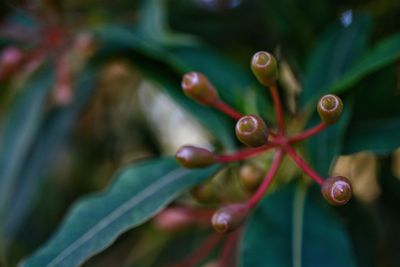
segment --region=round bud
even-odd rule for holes
[[[154,219],[155,226],[159,229],[170,232],[177,231],[184,229],[191,225],[193,222],[193,220],[189,213],[184,209],[180,208],[168,208],[156,215]]]
[[[264,121],[259,116],[253,115],[247,115],[240,118],[236,125],[236,135],[239,140],[243,143],[249,146],[253,147],[257,147],[265,144],[268,140],[268,133],[269,135],[268,129]]]
[[[270,86],[272,84],[277,80],[278,76],[278,71],[276,59],[275,60],[274,56],[269,53],[264,51],[260,51],[253,55],[251,62],[251,68],[253,73],[256,77],[260,83],[266,86]]]
[[[206,149],[188,145],[184,146],[183,146],[177,151],[175,156],[178,162],[183,166],[187,168],[200,168],[208,166],[214,163],[215,159],[214,154],[210,151]]]
[[[326,201],[332,205],[338,206],[346,204],[351,198],[352,194],[352,187],[351,183],[346,177],[340,176],[333,176],[335,177],[330,177],[324,181],[321,187],[321,191],[323,196],[326,200]]]
[[[198,202],[202,204],[209,204],[216,203],[218,200],[218,195],[215,186],[215,184],[210,180],[202,183],[196,186],[192,189],[190,191],[190,195]]]
[[[246,218],[248,213],[248,207],[244,204],[231,204],[217,210],[214,214],[211,220],[213,226],[216,231],[222,233],[226,233],[234,230],[242,224]]]
[[[333,124],[338,120],[342,113],[343,109],[343,102],[338,96],[330,94],[322,97],[319,101],[317,106],[317,110],[322,121],[327,124]]]
[[[181,84],[181,86],[185,95],[191,98],[197,102],[204,105],[209,106],[214,105],[219,99],[218,93],[214,87],[209,81],[202,73],[196,72],[191,72],[184,75]]]
[[[242,187],[251,192],[255,191],[259,186],[263,180],[264,174],[262,170],[253,164],[246,164],[242,166],[241,167],[239,171],[239,180]]]

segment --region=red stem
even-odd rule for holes
[[[285,128],[283,115],[283,111],[279,95],[276,84],[274,84],[269,87],[270,89],[270,90],[274,104],[277,120],[279,131],[282,135],[283,134],[285,133]]]
[[[233,262],[235,257],[231,256],[234,255],[234,251],[236,247],[240,234],[241,227],[235,231],[231,233],[230,233],[225,242],[224,247],[222,253],[218,262],[219,262],[218,267],[230,267],[235,264]]]
[[[215,232],[210,234],[197,249],[184,260],[180,263],[176,264],[171,265],[173,266],[180,267],[186,266],[184,267],[192,267],[197,265],[208,256],[215,247],[219,243],[223,236],[220,234]]]
[[[329,126],[323,122],[320,122],[319,124],[311,128],[306,130],[301,133],[291,137],[288,139],[290,143],[297,142],[304,140],[322,131]]]
[[[214,105],[214,109],[215,108],[219,110],[232,118],[236,120],[238,120],[243,116],[242,114],[238,112],[234,109],[221,100],[220,100]]]
[[[263,181],[259,187],[254,195],[248,200],[247,205],[249,209],[251,209],[255,207],[262,198],[272,181],[279,167],[284,155],[284,153],[282,149],[278,149],[276,153],[273,161],[270,168]]]
[[[317,182],[320,186],[324,181],[324,179],[317,174],[306,162],[302,159],[290,145],[287,145],[285,148],[286,151],[295,162],[298,166],[300,168],[310,177]]]
[[[239,161],[250,157],[255,156],[277,146],[277,144],[273,143],[269,143],[267,144],[259,147],[253,148],[249,148],[237,151],[236,153],[229,155],[218,155],[217,157],[217,161],[223,163],[231,162],[235,161]]]

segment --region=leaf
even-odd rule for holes
[[[29,153],[24,160],[24,166],[18,175],[18,184],[15,191],[13,199],[10,203],[10,208],[6,218],[5,229],[5,233],[8,239],[12,239],[30,212],[35,199],[40,189],[50,170],[48,167],[56,157],[67,140],[83,107],[87,102],[93,91],[93,86],[96,70],[90,68],[86,68],[77,80],[76,93],[73,103],[69,107],[57,109],[53,109],[47,116],[42,124]]]
[[[388,154],[400,146],[400,139],[397,137],[400,136],[400,111],[398,104],[400,100],[400,96],[397,91],[396,87],[397,81],[397,74],[395,66],[390,66],[377,73],[372,75],[358,86],[355,93],[354,104],[354,113],[346,133],[343,148],[343,153],[349,154],[367,150],[380,155]]]
[[[370,28],[370,20],[366,17],[355,17],[352,23],[347,27],[336,25],[325,34],[319,42],[310,58],[303,85],[303,92],[301,96],[301,101],[302,105],[314,103],[320,96],[328,92],[329,88],[341,79],[360,57],[366,49]]]
[[[21,93],[17,96],[13,106],[5,119],[0,138],[0,211],[4,216],[10,196],[10,192],[14,190],[15,183],[20,170],[23,166],[24,161],[31,147],[33,141],[39,130],[40,124],[43,118],[45,110],[45,101],[52,82],[52,76],[48,74],[49,68],[43,68],[35,74]]]
[[[342,153],[345,132],[349,124],[350,119],[352,111],[352,99],[348,98],[343,100],[344,104],[344,108],[342,116],[336,124],[330,126],[321,132],[311,138],[307,141],[308,155],[312,163],[313,168],[322,176],[327,176],[328,172],[333,160]],[[316,114],[310,124],[310,125],[314,125],[320,121],[320,119]]]
[[[352,254],[349,239],[343,227],[332,209],[325,204],[318,190],[314,187],[308,188],[300,182],[295,182],[272,194],[264,199],[251,216],[244,233],[241,250],[241,267],[271,266],[288,267],[315,267],[319,266],[330,267],[352,267],[356,265]]]
[[[61,226],[55,235],[38,251],[34,255],[23,262],[21,266],[38,266],[42,267],[59,266],[77,266],[81,264],[87,259],[109,246],[119,235],[128,230],[143,223],[169,203],[183,191],[213,174],[217,170],[216,166],[200,170],[193,170],[183,169],[178,166],[174,159],[165,158],[158,160],[146,161],[129,167],[119,173],[115,182],[108,191],[84,199],[75,204],[67,215]]]
[[[333,85],[328,91],[334,93],[342,93],[345,89],[354,85],[367,75],[384,67],[394,62],[400,58],[400,34],[396,34],[384,40],[379,42],[371,51],[367,51],[360,61],[353,67],[351,69],[341,80]]]

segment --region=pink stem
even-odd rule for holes
[[[300,168],[310,177],[316,182],[320,185],[324,182],[324,179],[321,177],[302,159],[290,145],[287,145],[285,148],[286,152],[288,153],[298,166]]]
[[[320,122],[319,124],[311,128],[306,130],[299,134],[288,138],[290,143],[297,142],[304,140],[322,131],[329,126],[323,122]]]
[[[234,251],[237,245],[237,244],[240,234],[241,227],[235,231],[231,233],[230,233],[225,242],[223,250],[219,260],[219,264],[218,267],[230,267],[234,264],[233,262],[235,257],[232,255],[234,255]]]
[[[235,110],[231,107],[221,100],[220,100],[214,105],[214,109],[215,108],[219,110],[232,118],[236,120],[239,120],[243,115]]]
[[[283,115],[283,111],[279,95],[276,84],[274,84],[270,86],[270,90],[274,104],[277,120],[279,131],[282,134],[286,133],[285,132],[285,128]]]
[[[253,148],[249,148],[238,151],[236,153],[229,155],[218,155],[217,157],[217,161],[223,163],[231,162],[235,161],[239,161],[250,157],[255,156],[261,153],[268,151],[268,150],[277,146],[277,144],[273,143],[274,144],[269,143],[267,144],[259,147]]]
[[[173,266],[180,267],[186,266],[184,267],[190,267],[197,266],[200,262],[206,258],[217,245],[219,243],[223,236],[221,234],[214,232],[216,233],[211,233],[203,242],[199,248],[191,254],[184,260],[180,263],[176,264],[171,265]]]
[[[259,187],[254,195],[248,200],[247,205],[249,209],[251,209],[255,207],[262,198],[272,181],[279,167],[284,155],[284,153],[282,149],[278,149],[275,155],[274,159],[270,168],[263,181]]]

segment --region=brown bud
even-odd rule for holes
[[[181,84],[182,89],[186,96],[187,96],[199,103],[207,106],[211,106],[215,104],[219,99],[218,93],[214,87],[206,77],[202,73],[198,72],[191,72],[184,75]]]
[[[175,156],[178,162],[183,166],[187,168],[199,168],[206,167],[214,163],[215,162],[215,158],[214,154],[210,151],[204,148],[194,147],[196,146],[194,146],[187,145],[182,147],[177,151]]]
[[[247,163],[249,164],[245,164],[240,168],[239,173],[239,180],[242,187],[251,192],[255,191],[258,188],[262,181],[264,176],[264,173],[260,168],[253,164]]]
[[[248,214],[248,207],[244,204],[231,204],[221,208],[215,212],[211,220],[213,225],[214,229],[218,232],[224,233],[232,231],[236,229],[243,223],[246,218]]]
[[[278,71],[276,59],[275,60],[274,56],[269,53],[264,51],[260,51],[253,55],[251,62],[251,68],[254,74],[260,83],[266,86],[270,86],[275,83],[275,82],[278,77]]]
[[[243,143],[249,146],[253,147],[257,147],[265,144],[268,140],[268,133],[269,135],[268,129],[265,123],[262,118],[256,115],[247,115],[240,118],[236,125],[235,129],[237,138]]]
[[[326,201],[332,205],[338,206],[340,205],[344,205],[351,199],[352,193],[352,186],[350,181],[346,177],[340,176],[333,176],[335,177],[330,177],[324,181],[321,187],[321,192]]]
[[[218,196],[215,184],[212,180],[208,180],[196,186],[192,189],[190,191],[190,195],[198,202],[202,204],[210,204],[218,202]]]
[[[322,97],[319,101],[317,106],[317,110],[322,121],[326,123],[327,124],[334,124],[340,117],[342,113],[343,109],[343,102],[338,96],[330,94]]]

